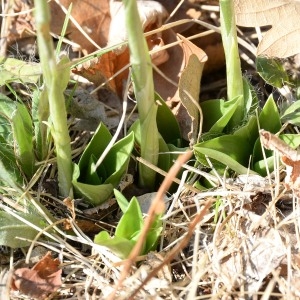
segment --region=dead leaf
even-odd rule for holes
[[[17,290],[28,296],[35,298],[44,299],[46,298],[48,294],[55,292],[62,284],[61,279],[61,274],[62,270],[58,268],[60,263],[58,259],[53,259],[51,256],[51,252],[48,252],[32,269],[26,268],[21,268],[14,271],[12,282],[12,289]]]
[[[300,53],[300,43],[299,45],[300,29],[299,17],[300,11],[300,2],[296,0],[263,0],[265,1],[257,0],[234,0],[237,25],[249,27],[272,25],[272,28],[266,32],[258,46],[257,53],[259,55],[265,55],[271,57],[276,57],[285,58]]]
[[[123,88],[128,76],[128,68],[125,67],[129,64],[129,51],[127,46],[123,45],[113,51],[104,54],[100,57],[86,63],[76,68],[73,72],[86,78],[98,86],[108,81],[108,87],[122,98]],[[109,25],[107,40],[107,45],[110,46],[125,42],[127,39],[127,32],[125,28],[125,21],[124,8],[122,2],[111,2],[110,5],[111,23]],[[155,1],[140,1],[138,4],[138,8],[141,18],[143,29],[146,32],[160,27],[167,16],[167,13],[163,7]],[[147,41],[149,50],[156,49],[163,46],[163,41],[160,36],[160,34],[156,34],[147,37]],[[161,64],[168,59],[168,55],[166,51],[160,51],[152,57],[154,64]]]
[[[300,195],[300,155],[298,151],[293,149],[278,137],[275,135],[265,130],[260,130],[260,136],[262,144],[265,148],[278,152],[281,156],[281,160],[286,166],[286,173],[285,182],[287,186],[295,191],[296,195]]]
[[[62,6],[67,10],[72,2],[72,8],[71,15],[87,35],[100,47],[105,47],[107,43],[111,19],[110,10],[110,0],[95,1],[65,0],[60,0],[61,7],[54,1],[50,1],[51,17],[51,29],[54,33],[60,35],[64,21],[67,15],[61,6]],[[74,23],[70,19],[67,30],[67,38],[80,45],[85,54],[95,51],[98,48],[90,42],[79,30]]]

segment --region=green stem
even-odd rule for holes
[[[143,32],[138,11],[136,0],[124,0],[125,14],[125,21],[128,34],[128,41],[130,52],[130,58],[132,73],[132,77],[139,115],[141,135],[141,157],[143,158],[152,164],[157,165],[159,148],[159,135],[156,122],[156,118],[157,106],[154,100],[154,89],[152,65],[147,44]],[[139,164],[139,184],[146,187],[153,188],[155,183],[156,172],[146,166]]]
[[[63,92],[65,88],[62,83],[62,67],[57,65],[52,38],[50,34],[50,13],[47,1],[43,0],[35,0],[35,10],[36,8],[35,18],[37,33],[37,37],[40,60],[42,68],[45,87],[48,97],[51,122],[51,131],[56,149],[58,173],[59,189],[60,195],[64,197],[72,196],[72,182],[71,184],[72,174],[71,143],[67,123],[67,117]],[[64,71],[69,72],[69,70]]]
[[[243,80],[240,61],[238,47],[235,17],[233,1],[231,0],[220,0],[220,8],[221,30],[223,45],[225,53],[226,62],[227,84],[227,91],[228,101],[232,100],[240,95],[239,105],[233,118],[236,124],[241,122],[244,116],[244,108],[245,108],[243,96]]]

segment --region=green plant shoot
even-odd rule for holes
[[[123,259],[127,257],[130,253],[138,239],[144,225],[143,215],[141,210],[140,205],[136,197],[134,197],[128,202],[126,198],[118,191],[114,189],[115,196],[123,214],[117,226],[114,237],[110,237],[109,233],[105,231],[101,231],[100,233],[95,236],[94,243],[104,246],[108,248],[117,255]],[[151,251],[155,250],[155,248],[162,229],[162,225],[161,216],[157,216],[153,223],[151,228],[147,234],[145,243],[142,250],[142,254],[146,254]]]
[[[146,41],[144,37],[137,6],[136,0],[124,0],[125,12],[125,20],[128,33],[128,40],[130,52],[130,59],[132,71],[132,78],[134,86],[135,95],[137,102],[139,117],[141,136],[140,149],[141,147],[141,157],[151,163],[157,166],[159,149],[159,135],[156,122],[157,106],[154,100],[154,89],[152,67],[151,61]],[[142,186],[153,188],[155,183],[156,173],[151,169],[141,164],[139,166],[139,185]]]
[[[233,116],[232,120],[235,124],[239,124],[243,120],[245,112],[245,106],[243,96],[243,81],[240,62],[237,39],[235,19],[233,1],[231,0],[220,0],[220,12],[221,28],[222,40],[225,53],[226,63],[227,92],[228,99],[229,101],[235,99],[239,102],[238,107]]]
[[[43,75],[45,87],[48,97],[51,122],[51,131],[55,144],[58,170],[59,190],[61,196],[72,196],[72,183],[71,185],[72,175],[71,146],[67,123],[67,117],[63,92],[67,85],[69,80],[69,75],[70,69],[65,65],[68,63],[68,59],[65,55],[58,64],[55,54],[52,38],[50,34],[50,15],[48,3],[43,0],[35,0],[35,18],[37,33],[37,37],[39,52]]]

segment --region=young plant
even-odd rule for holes
[[[77,194],[91,204],[96,206],[107,200],[111,195],[114,188],[118,185],[127,169],[130,157],[134,144],[134,134],[130,133],[125,137],[114,144],[103,160],[99,167],[95,168],[98,159],[111,141],[112,137],[108,129],[101,123],[87,146],[80,159],[78,165],[74,164],[73,178],[72,183]]]
[[[108,248],[118,256],[123,259],[127,258],[134,246],[138,239],[142,229],[144,225],[143,216],[139,203],[136,197],[134,197],[128,202],[126,198],[122,194],[116,190],[114,190],[115,196],[120,207],[123,213],[123,215],[118,223],[115,234],[112,238],[107,231],[102,231],[94,237],[94,241],[95,243]],[[150,229],[147,234],[146,240],[142,250],[141,255],[146,254],[151,251],[155,250],[157,243],[159,237],[162,229],[162,225],[161,216],[157,216]]]

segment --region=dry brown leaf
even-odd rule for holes
[[[100,47],[105,47],[108,40],[110,21],[111,23],[110,6],[110,0],[94,1],[68,0],[60,0],[61,5],[67,10],[72,2],[72,8],[71,15],[88,36]],[[74,42],[80,45],[84,53],[90,53],[96,50],[98,48],[90,42],[76,27],[74,23],[70,19],[68,26],[67,33],[67,37]],[[52,1],[50,2],[51,14],[51,30],[55,33],[60,35],[62,28],[66,15],[60,6],[56,2]]]
[[[280,154],[282,162],[286,165],[287,169],[286,170],[286,175],[285,182],[289,188],[293,189],[297,195],[300,195],[300,156],[298,151],[293,149],[278,137],[271,133],[265,130],[260,130],[260,136],[262,144],[265,148],[276,151]]]
[[[86,78],[96,85],[99,85],[105,82],[126,66],[129,62],[129,51],[127,46],[123,45],[113,51],[104,54],[98,58],[88,62],[72,71]],[[122,2],[110,2],[111,23],[109,25],[107,40],[107,45],[109,46],[118,44],[127,41],[127,33],[125,29],[125,23],[124,8]],[[142,25],[145,32],[152,30],[161,26],[163,21],[167,18],[167,13],[161,5],[154,1],[142,1],[138,3],[138,7],[141,18]],[[108,85],[111,90],[115,92],[121,97],[122,95],[124,85],[128,75],[128,68],[125,68],[120,74],[109,80]],[[164,44],[159,34],[147,37],[147,41],[149,50],[156,49],[163,46]],[[154,64],[161,64],[168,59],[168,55],[166,51],[162,51],[155,54],[152,58]]]
[[[53,259],[51,256],[51,252],[48,252],[32,269],[26,268],[21,268],[14,271],[12,282],[12,289],[17,290],[28,296],[35,298],[44,299],[46,298],[48,294],[55,292],[62,284],[61,279],[61,274],[62,270],[58,268],[60,263],[58,259]]]
[[[259,26],[272,25],[272,28],[264,35],[262,40],[259,44],[257,51],[257,55],[265,55],[271,57],[276,57],[285,58],[300,53],[300,43],[299,45],[300,29],[299,17],[300,11],[300,2],[296,0],[263,0],[265,1],[257,0],[234,0],[235,5],[236,19],[238,25],[249,27],[255,27]]]

